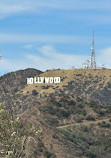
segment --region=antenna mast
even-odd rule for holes
[[[92,42],[92,46],[91,51],[92,49],[91,56],[91,63],[90,68],[92,69],[96,69],[96,65],[95,56],[94,43],[94,32],[93,30]]]

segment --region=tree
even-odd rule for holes
[[[15,158],[15,157],[20,158],[21,156],[24,157],[25,155],[25,153],[24,152],[28,137],[35,132],[36,135],[36,131],[35,129],[32,125],[28,124],[28,123],[24,125],[23,121],[18,117],[14,117],[14,119],[12,119],[12,118],[8,112],[4,109],[3,105],[0,104],[0,157],[5,157],[10,158],[8,157]]]

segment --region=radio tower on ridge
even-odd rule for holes
[[[95,56],[94,43],[94,30],[93,32],[93,37],[92,42],[92,46],[91,51],[92,49],[91,56],[91,62],[90,69],[96,69],[96,65]]]

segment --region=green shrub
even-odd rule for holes
[[[56,157],[53,153],[46,151],[44,154],[45,157],[48,158],[56,158]]]
[[[33,90],[32,91],[32,95],[34,95],[34,96],[38,95],[38,93],[35,89]]]
[[[106,121],[102,121],[102,123],[98,123],[98,126],[104,128],[110,128],[111,125],[110,124],[105,122]]]
[[[86,117],[86,120],[93,121],[95,121],[95,118],[93,116],[89,115]]]

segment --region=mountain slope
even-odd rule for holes
[[[44,72],[32,69],[26,69],[28,70],[18,71],[14,73],[10,73],[0,78],[0,101],[6,108],[12,115],[13,113],[14,118],[19,117],[25,127],[27,124],[29,127],[29,131],[33,129],[33,133],[29,135],[24,152],[24,157],[31,158],[93,158],[97,158],[101,157],[108,158],[111,156],[111,146],[110,142],[111,128],[111,104],[111,96],[111,70],[106,69],[98,70],[52,70]],[[26,77],[33,77],[35,76],[52,77],[61,76],[61,84],[38,84],[26,85]],[[23,132],[24,138],[27,135]],[[105,140],[101,139],[105,136]]]
[[[61,77],[61,83],[57,85],[55,84],[37,84],[29,85],[25,88],[24,92],[26,95],[27,91],[31,93],[33,89],[35,89],[41,94],[45,94],[54,93],[55,95],[59,93],[62,95],[69,95],[67,94],[74,96],[82,96],[86,98],[87,99],[91,99],[97,100],[103,103],[108,104],[111,102],[111,70],[109,69],[90,70],[77,69],[73,70],[56,70],[48,71],[44,73],[43,73],[39,76],[48,77],[54,77],[58,76]]]

